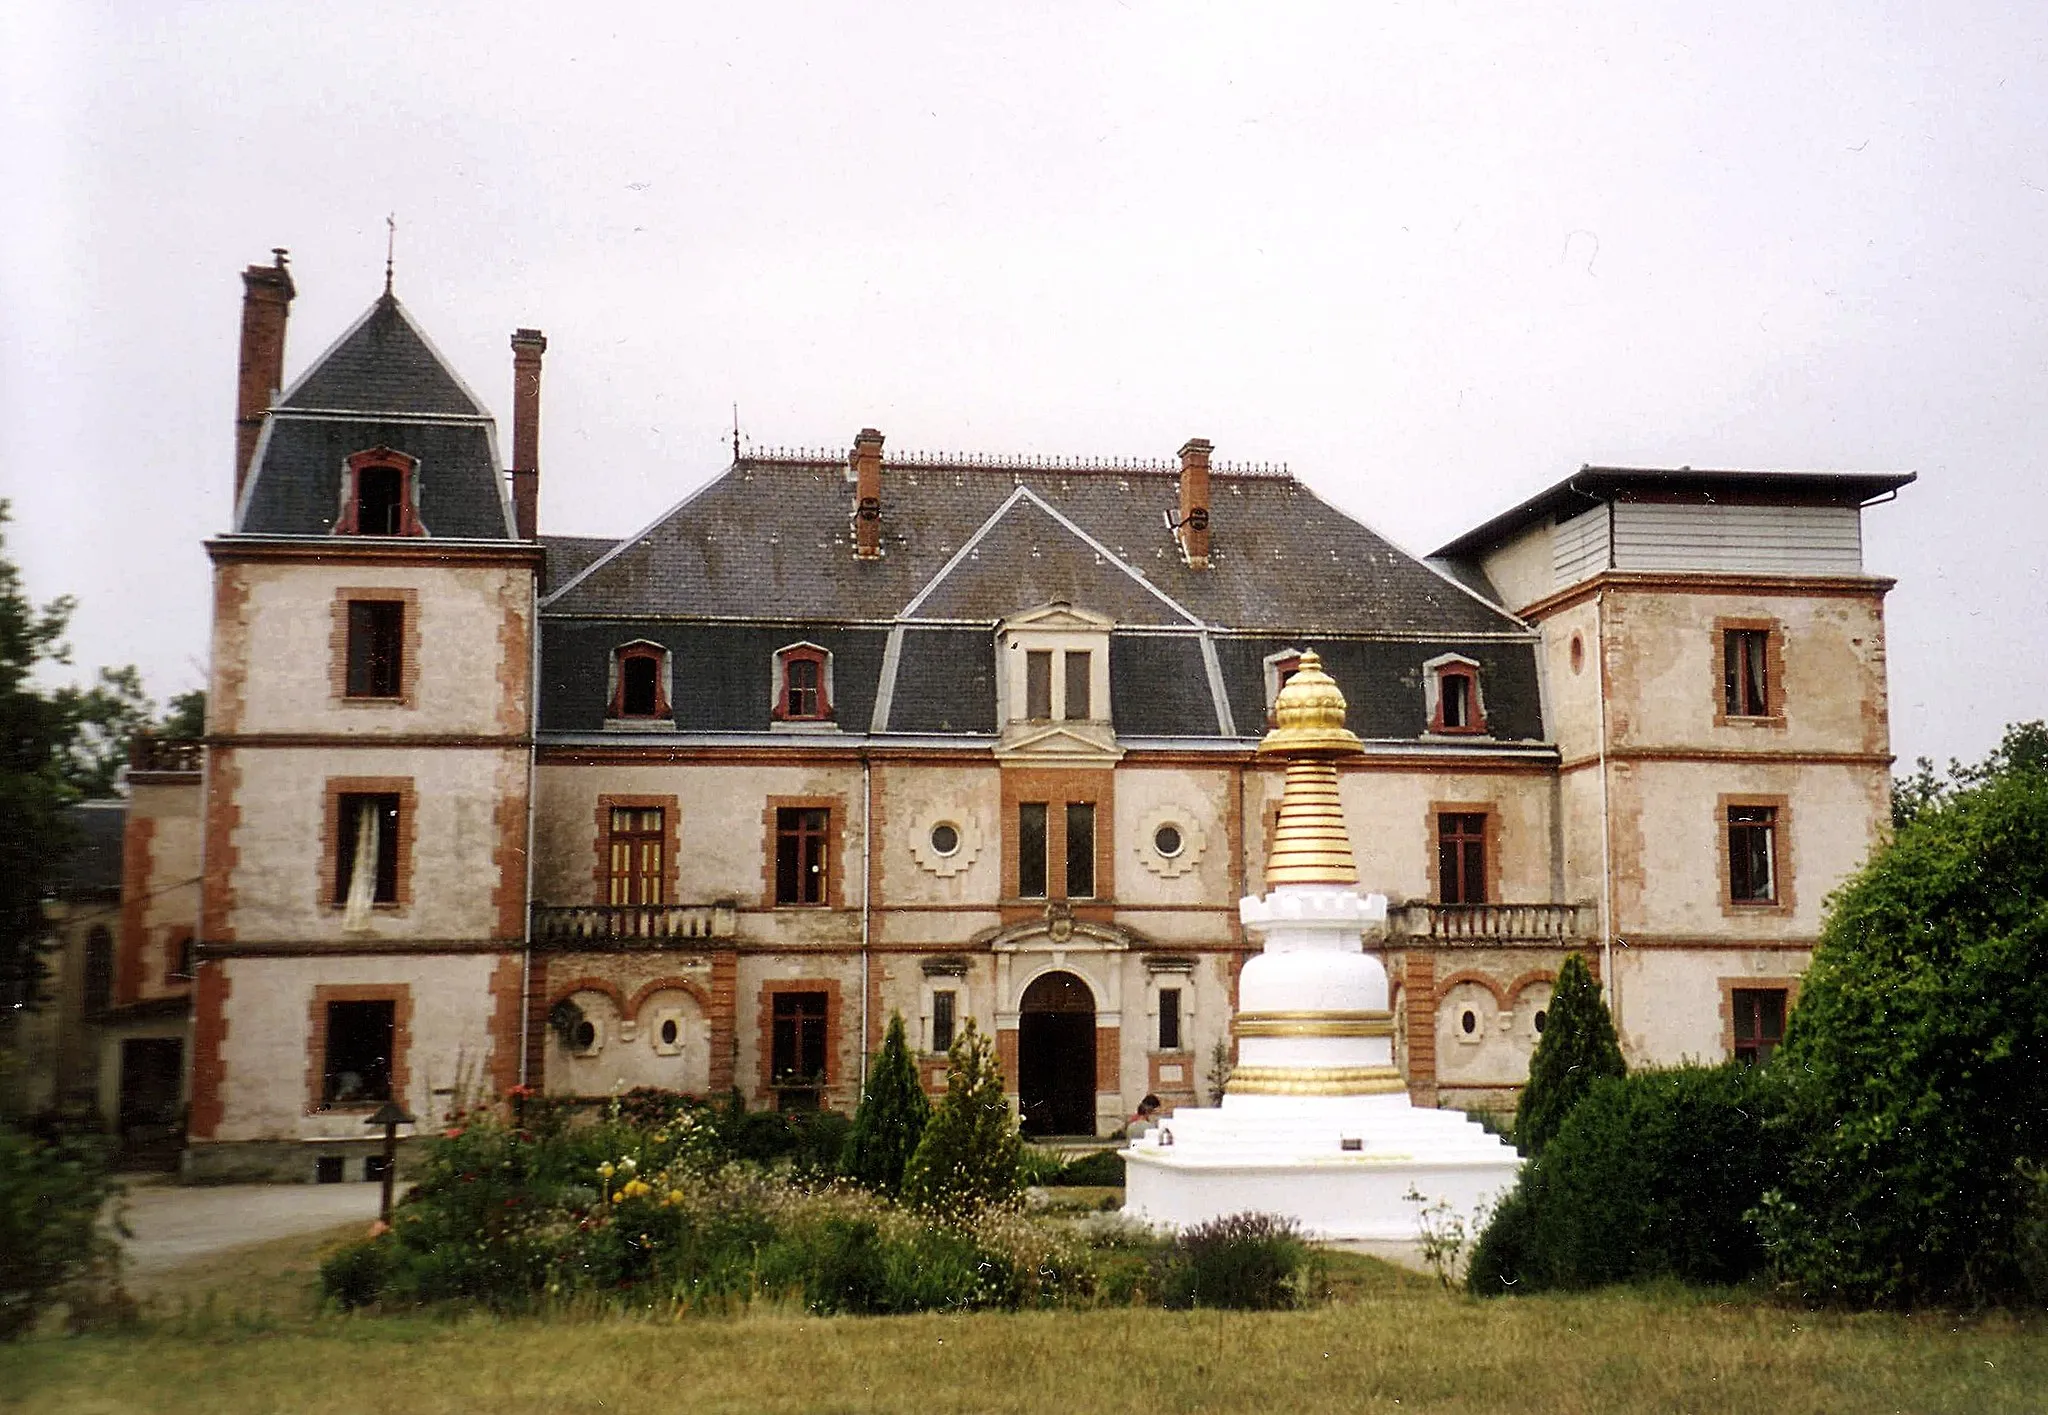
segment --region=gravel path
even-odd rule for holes
[[[187,1187],[151,1175],[127,1179],[126,1221],[134,1237],[123,1241],[129,1273],[146,1276],[235,1248],[330,1228],[359,1219],[366,1228],[379,1212],[380,1185],[368,1182],[322,1185],[282,1184]]]

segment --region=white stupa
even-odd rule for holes
[[[1181,1227],[1248,1210],[1288,1215],[1313,1235],[1334,1239],[1401,1240],[1418,1237],[1423,1207],[1445,1201],[1466,1222],[1512,1187],[1521,1162],[1515,1150],[1458,1111],[1415,1107],[1393,1062],[1393,1022],[1385,967],[1363,949],[1363,933],[1387,917],[1384,895],[1361,896],[1338,788],[1335,760],[1363,749],[1344,725],[1346,700],[1313,653],[1306,653],[1276,701],[1276,724],[1258,751],[1287,759],[1285,788],[1266,877],[1270,893],[1241,900],[1241,919],[1264,948],[1242,968],[1233,1028],[1240,1054],[1220,1108],[1179,1110],[1127,1149],[1126,1215],[1160,1226]]]

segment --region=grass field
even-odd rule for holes
[[[1661,1290],[1480,1302],[1443,1294],[1433,1281],[1361,1257],[1332,1257],[1333,1305],[1299,1314],[1168,1313],[1151,1310],[828,1319],[774,1311],[680,1321],[610,1316],[534,1321],[477,1317],[344,1318],[313,1313],[309,1285],[320,1239],[297,1239],[239,1251],[158,1279],[147,1298],[150,1321],[138,1335],[38,1340],[0,1349],[0,1408],[37,1412],[373,1412],[406,1415],[620,1412],[1054,1411],[1066,1415],[1113,1411],[1402,1412],[2035,1412],[2048,1409],[2048,1321],[1810,1314],[1744,1298]]]

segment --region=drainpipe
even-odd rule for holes
[[[862,818],[863,860],[861,907],[861,1037],[859,1075],[863,1094],[869,1070],[871,947],[871,902],[873,849],[871,819],[872,811],[872,760],[867,749],[862,749],[863,785],[863,814]]]
[[[1609,781],[1608,671],[1607,666],[1605,605],[1607,590],[1603,587],[1596,596],[1596,647],[1599,657],[1599,761],[1602,885],[1600,902],[1602,946],[1602,984],[1618,1035],[1622,1033],[1618,984],[1613,969],[1613,889]]]
[[[540,650],[540,626],[538,620],[539,573],[530,578],[529,599],[529,666],[528,759],[526,777],[527,806],[524,895],[522,913],[522,969],[520,1022],[519,1085],[530,1085],[529,1068],[533,956],[533,907],[537,797],[537,757]]]

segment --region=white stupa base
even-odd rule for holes
[[[1247,1210],[1290,1216],[1309,1234],[1322,1239],[1405,1241],[1420,1237],[1423,1210],[1444,1202],[1469,1228],[1513,1186],[1522,1161],[1514,1149],[1459,1112],[1414,1107],[1405,1094],[1350,1097],[1227,1096],[1219,1109],[1183,1109],[1126,1149],[1126,1215],[1160,1228],[1177,1229]]]

